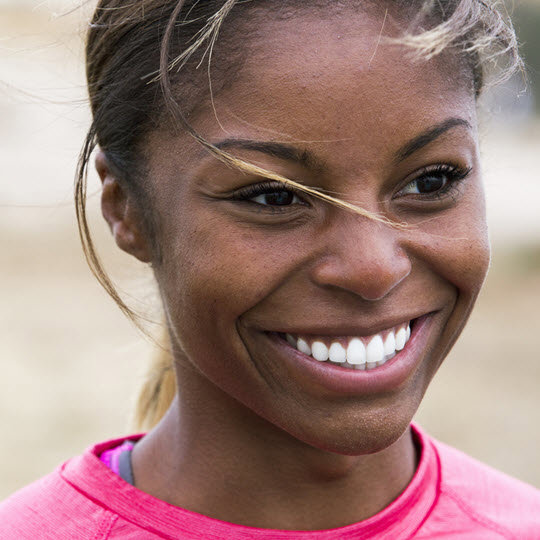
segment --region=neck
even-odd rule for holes
[[[384,450],[370,455],[346,456],[315,448],[300,441],[260,417],[216,388],[216,399],[209,399],[207,389],[204,404],[197,399],[197,393],[188,391],[191,385],[183,384],[177,397],[161,422],[137,444],[133,452],[133,464],[136,487],[171,504],[214,518],[242,525],[266,528],[297,530],[310,530],[334,528],[357,522],[374,515],[390,504],[408,485],[416,468],[416,452],[410,430]]]

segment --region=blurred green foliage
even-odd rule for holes
[[[521,53],[524,58],[526,64],[530,87],[535,99],[536,112],[540,114],[540,2],[532,2],[516,4],[513,14],[513,19],[518,35],[521,46]]]

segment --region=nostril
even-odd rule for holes
[[[335,287],[350,291],[369,301],[376,301],[385,297],[409,276],[412,270],[412,262],[408,255],[402,248],[393,232],[382,229],[377,229],[368,235],[344,238],[343,230],[340,238],[326,250],[325,255],[315,262],[312,271],[313,280],[318,285],[328,287]]]

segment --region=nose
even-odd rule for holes
[[[320,256],[312,268],[312,278],[318,286],[335,287],[349,291],[369,301],[381,300],[400,284],[411,272],[411,261],[400,242],[400,231],[386,224],[374,221],[362,216],[351,215],[345,216],[341,215],[320,237],[323,247]]]

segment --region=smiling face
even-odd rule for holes
[[[146,149],[163,259],[155,269],[173,338],[179,386],[197,385],[197,400],[222,400],[223,407],[230,407],[230,397],[280,429],[317,448],[348,454],[370,453],[387,447],[405,431],[430,381],[464,325],[484,279],[489,257],[478,158],[474,96],[456,64],[447,54],[429,62],[409,62],[404,49],[378,41],[383,18],[354,11],[324,18],[304,14],[288,20],[259,20],[258,36],[248,43],[251,53],[231,84],[215,97],[216,117],[210,107],[191,118],[194,127],[209,140],[238,157],[408,226],[391,227],[301,193],[294,193],[264,178],[252,177],[220,163],[189,138],[154,132]]]

